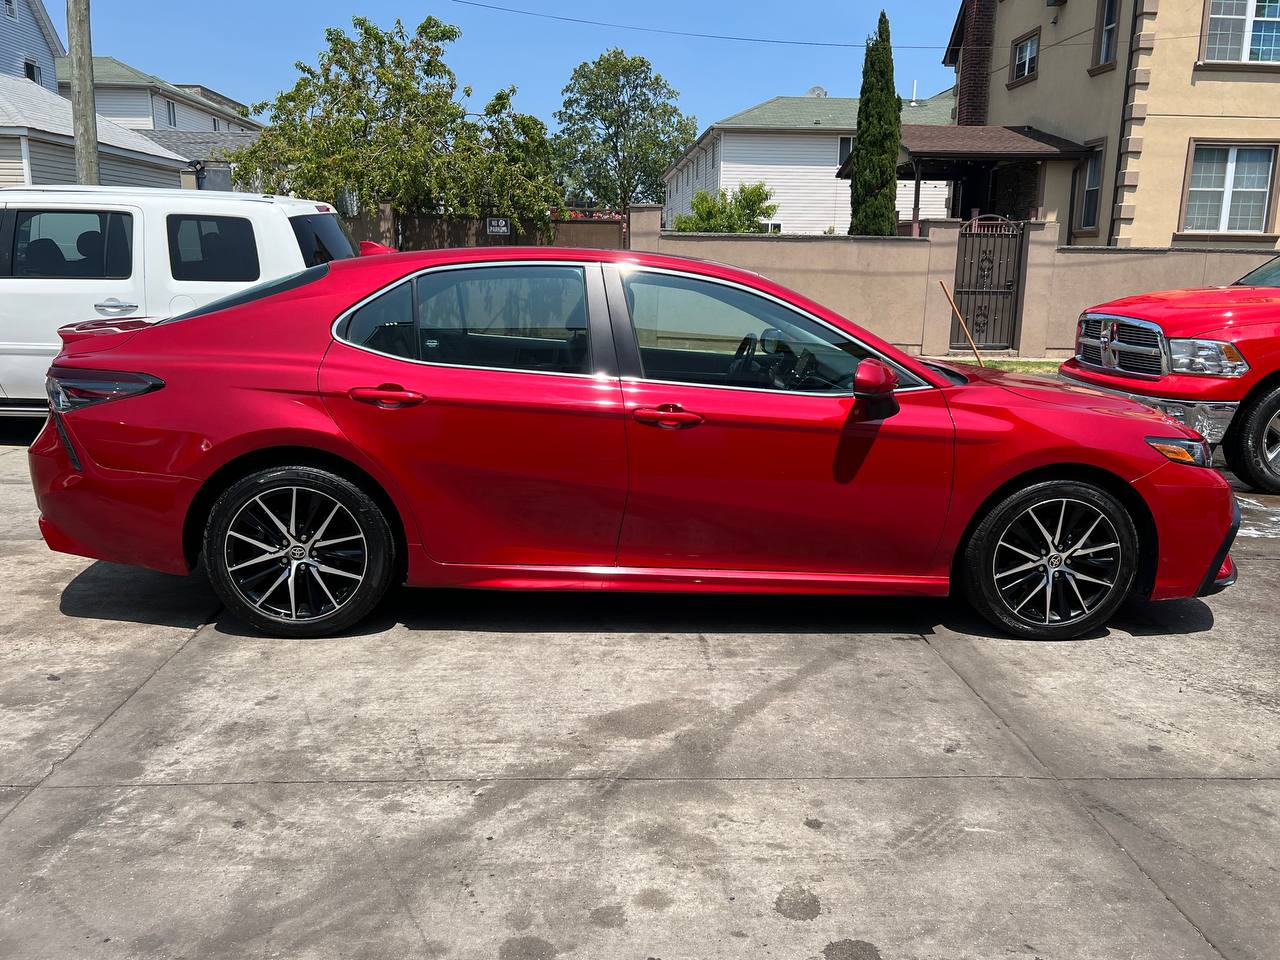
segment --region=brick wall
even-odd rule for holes
[[[963,46],[960,58],[957,86],[957,113],[956,120],[958,125],[981,125],[986,123],[988,115],[990,74],[993,53],[991,44],[994,36],[994,20],[997,0],[966,0],[964,15]]]

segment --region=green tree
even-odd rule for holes
[[[772,194],[763,182],[739,185],[730,196],[722,188],[715,196],[704,190],[698,190],[691,202],[693,214],[680,214],[675,217],[674,229],[681,232],[728,233],[763,233],[762,221],[771,220],[779,207],[770,201]]]
[[[410,34],[399,20],[387,31],[363,17],[355,17],[351,35],[338,28],[326,29],[327,46],[314,65],[298,62],[299,77],[293,88],[253,108],[257,113],[268,109],[270,125],[253,145],[231,154],[238,184],[270,192],[285,192],[331,202],[341,209],[356,205],[371,210],[384,201],[403,214],[505,215],[549,225],[549,210],[561,206],[561,197],[554,183],[550,144],[543,122],[513,109],[514,87],[499,91],[479,114],[468,113],[463,101],[471,95],[443,60],[447,45],[461,36],[458,28],[429,16]]]
[[[659,202],[665,194],[662,173],[694,141],[697,131],[696,118],[683,115],[676,104],[678,94],[643,56],[629,56],[617,47],[575,68],[565,89],[562,109],[554,115],[562,127],[555,146],[560,162],[560,180],[574,200],[623,209],[637,202]]]
[[[896,168],[901,139],[901,99],[896,93],[888,16],[881,10],[876,34],[869,36],[865,52],[856,134],[852,158],[850,235],[891,236],[897,233],[896,194]]]

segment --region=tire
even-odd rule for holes
[[[1255,490],[1275,494],[1280,492],[1280,385],[1246,403],[1239,412],[1224,442],[1224,456],[1233,473]],[[1268,458],[1267,449],[1272,450],[1275,455]]]
[[[1137,570],[1139,541],[1134,521],[1122,503],[1105,490],[1088,483],[1072,481],[1040,482],[1003,498],[985,513],[964,546],[959,574],[968,600],[983,617],[1002,630],[1024,639],[1070,639],[1089,633],[1106,622],[1130,593]]]
[[[224,604],[256,629],[268,635],[295,638],[323,636],[342,631],[366,617],[386,594],[396,568],[395,543],[384,511],[362,488],[344,477],[309,465],[264,469],[236,481],[214,502],[204,532],[203,557],[210,581]]]

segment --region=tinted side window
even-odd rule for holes
[[[459,269],[426,274],[418,279],[420,359],[445,364],[532,371],[585,374],[591,371],[584,269],[578,266],[523,265]]]
[[[403,282],[363,305],[352,314],[345,324],[345,337],[350,343],[393,356],[413,359],[417,358],[414,318],[413,288],[410,282]]]
[[[257,280],[261,274],[252,223],[245,218],[198,215],[168,215],[167,220],[168,243],[172,277],[177,280],[248,282]]]
[[[638,343],[644,376],[649,379],[698,384],[809,392],[850,392],[857,363],[871,353],[838,333],[771,300],[734,287],[695,278],[636,271],[624,276],[624,288]]]
[[[17,277],[72,279],[128,279],[132,270],[132,216],[126,213],[98,211],[42,211],[20,210],[16,212],[12,274]]]
[[[298,241],[304,264],[309,267],[339,259],[351,258],[355,256],[352,244],[335,214],[317,214],[290,218],[291,226]]]

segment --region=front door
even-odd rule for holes
[[[89,320],[144,315],[146,307],[143,262],[143,219],[138,209],[109,203],[73,208],[54,202],[46,205],[10,207],[0,213],[0,385],[10,399],[41,400],[45,395],[45,374],[61,346],[57,331],[62,325]]]
[[[621,567],[807,572],[885,577],[923,575],[927,571],[948,506],[955,430],[941,393],[904,372],[899,414],[882,421],[866,421],[851,390],[855,366],[871,352],[839,331],[766,296],[708,278],[637,268],[621,271],[623,298],[632,320],[639,370],[624,379],[632,487],[618,551]]]
[[[426,551],[436,561],[468,565],[612,566],[626,495],[627,476],[624,422],[599,264],[536,263],[495,266],[486,264],[432,270],[404,281],[360,305],[339,324],[337,339],[320,368],[320,387],[333,416],[348,438],[385,465],[412,504]]]

